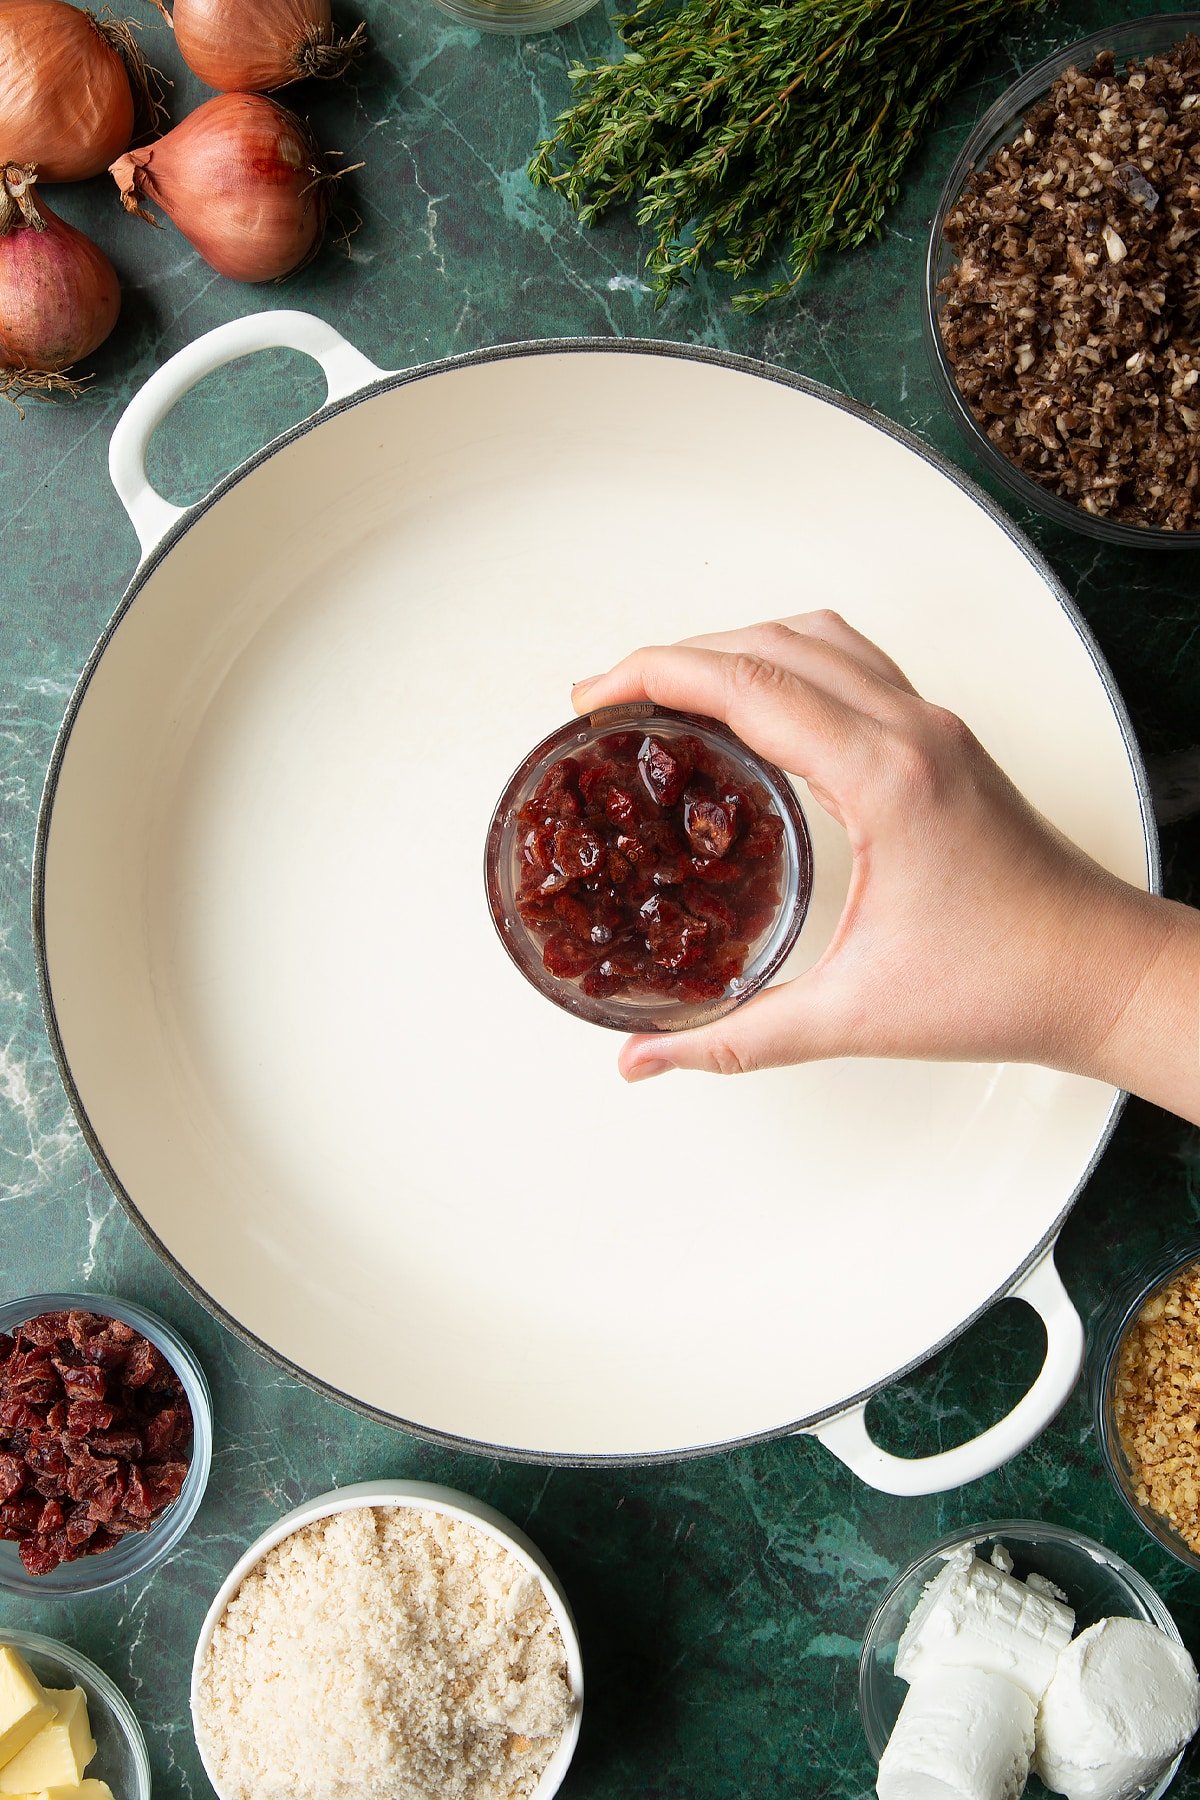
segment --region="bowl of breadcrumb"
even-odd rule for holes
[[[1200,1240],[1169,1246],[1113,1296],[1099,1322],[1091,1382],[1093,1410],[1098,1437],[1109,1473],[1128,1508],[1157,1542],[1191,1569],[1200,1569]]]
[[[546,1560],[511,1522],[468,1495],[429,1483],[382,1481],[350,1486],[318,1497],[280,1519],[246,1551],[215,1596],[200,1633],[192,1671],[191,1712],[200,1757],[219,1800],[548,1800],[557,1792],[575,1751],[582,1711],[583,1677],[578,1635],[565,1594]]]

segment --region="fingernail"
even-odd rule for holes
[[[574,693],[591,686],[599,679],[599,676],[592,676],[575,682],[572,686],[572,692]]]
[[[675,1066],[668,1061],[654,1058],[639,1061],[625,1076],[626,1081],[631,1084],[652,1078],[669,1071]]]

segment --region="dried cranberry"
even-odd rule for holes
[[[732,808],[717,800],[694,799],[686,802],[684,809],[684,828],[696,855],[724,858],[734,842],[736,816]]]
[[[0,1505],[10,1500],[21,1491],[26,1481],[26,1466],[21,1457],[10,1453],[1,1453],[0,1458]]]
[[[680,753],[679,743],[671,748],[653,736],[647,736],[640,747],[638,755],[638,768],[647,791],[660,807],[672,806],[679,797],[690,772],[690,765]]]
[[[29,1575],[40,1576],[51,1572],[65,1559],[51,1538],[28,1536],[20,1542],[18,1552],[21,1561]]]
[[[571,979],[578,977],[591,967],[595,959],[595,952],[582,944],[567,932],[560,932],[548,939],[543,948],[543,963],[548,973],[557,977]]]
[[[43,1501],[39,1498],[14,1499],[0,1504],[0,1537],[9,1541],[18,1540],[35,1530],[42,1511]]]
[[[55,1363],[66,1396],[71,1400],[103,1400],[106,1395],[109,1377],[103,1368],[85,1364],[73,1365],[56,1358]]]

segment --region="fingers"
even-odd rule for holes
[[[730,632],[703,635],[686,641],[704,647],[728,651],[749,650],[768,658],[772,657],[792,672],[810,679],[820,679],[822,669],[828,673],[857,671],[910,695],[916,691],[898,665],[877,645],[847,623],[837,612],[827,609],[767,622]]]
[[[835,1022],[819,1000],[819,984],[810,974],[770,989],[712,1024],[675,1034],[633,1037],[624,1044],[619,1057],[619,1069],[626,1081],[637,1082],[676,1068],[722,1074],[736,1074],[843,1054]]]
[[[834,695],[752,652],[724,653],[692,645],[645,647],[622,661],[606,674],[577,685],[571,696],[578,712],[643,698],[672,708],[721,719],[757,752],[792,772],[820,777],[844,764],[863,720]]]

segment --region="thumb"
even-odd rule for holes
[[[673,1069],[689,1069],[721,1074],[735,1074],[844,1054],[834,1023],[819,1000],[819,986],[810,973],[766,991],[711,1024],[673,1034],[636,1036],[624,1044],[617,1064],[627,1082],[640,1081]]]

